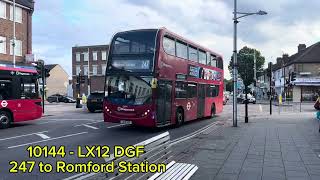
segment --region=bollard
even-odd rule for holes
[[[80,98],[77,98],[76,101],[76,108],[82,108],[82,106],[80,102]]]

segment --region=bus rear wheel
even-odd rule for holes
[[[0,129],[4,129],[10,127],[12,121],[11,116],[8,112],[4,111],[0,111]]]
[[[178,109],[176,113],[176,127],[180,127],[184,122],[184,117],[183,110],[182,109]]]

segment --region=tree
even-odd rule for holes
[[[259,51],[255,49],[249,48],[245,46],[237,53],[238,68],[238,72],[246,87],[253,83],[254,83],[254,53],[255,51],[256,59],[256,72],[263,71],[263,66],[265,62],[265,58],[261,55],[260,51]],[[228,67],[230,72],[232,72],[233,62],[233,56],[232,56]]]

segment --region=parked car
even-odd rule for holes
[[[73,98],[66,96],[58,94],[56,94],[49,96],[47,99],[47,100],[49,103],[56,102],[72,103],[75,103],[76,102]]]
[[[88,96],[87,101],[87,107],[89,111],[90,112],[92,113],[96,111],[97,110],[102,110],[103,108],[103,102],[104,96],[104,92],[93,92]]]
[[[239,94],[237,97],[237,102],[240,103],[245,104],[245,98],[246,100],[245,94]],[[256,104],[256,100],[251,94],[247,94],[248,102],[249,103],[251,103]]]

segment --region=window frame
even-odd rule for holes
[[[190,61],[199,63],[199,57],[198,48],[192,45],[188,44],[188,60]],[[190,59],[190,48],[195,50],[197,58],[196,60],[194,59]]]
[[[1,14],[0,14],[0,18],[5,19],[7,19],[7,12],[6,8],[7,10],[6,6],[6,2],[0,1],[0,11],[3,11],[4,16],[1,16]]]
[[[92,75],[96,76],[97,74],[98,76],[98,65],[92,65]],[[95,68],[95,72],[94,70]]]
[[[173,39],[173,37],[168,35],[164,35],[162,39],[162,45],[164,52],[168,55],[175,56],[176,58],[176,41],[174,37]],[[165,39],[168,39],[173,41],[174,45],[174,54],[170,54],[166,49],[164,45]]]
[[[20,40],[16,39],[15,42],[15,56],[23,56],[22,53],[23,55],[22,51],[23,47],[22,49],[23,44],[22,40]],[[10,42],[10,55],[13,55],[13,49],[12,45],[13,39],[11,39]],[[20,46],[20,48],[18,48],[17,44],[21,45]]]
[[[89,68],[88,65],[83,65],[83,75],[86,76],[87,76],[89,72]],[[86,70],[87,70],[87,71],[86,72]]]
[[[89,60],[89,52],[82,52],[83,57],[83,61],[86,62],[90,61]],[[86,59],[86,57],[87,57],[87,58]]]
[[[101,51],[101,59],[102,61],[106,61],[107,59],[107,51]]]
[[[75,53],[76,57],[76,62],[81,62],[81,53],[79,52],[77,52]]]
[[[187,60],[189,60],[189,54],[188,47],[188,43],[186,43],[180,40],[176,40],[175,43],[175,45],[176,57],[181,58]],[[178,43],[182,45],[185,45],[186,49],[186,57],[182,57],[178,56],[178,47],[177,49],[178,45],[177,46]]]
[[[206,65],[207,63],[207,55],[206,51],[202,50],[203,49],[198,49],[198,62],[201,64]],[[203,63],[199,61],[201,61],[200,58],[200,53],[204,53],[202,54],[206,56],[204,56],[205,58],[205,62]]]
[[[3,36],[0,36],[0,40],[1,40],[4,42],[0,43],[0,47],[3,47],[1,48],[0,48],[0,54],[7,54],[7,50],[6,45],[7,44],[6,41],[7,38]],[[3,53],[1,50],[2,49],[3,49]]]
[[[98,59],[98,51],[93,51],[92,54],[92,59],[93,61],[97,61]]]
[[[81,73],[81,66],[80,65],[76,65],[75,69],[75,73],[77,73],[74,75],[77,75]]]
[[[23,9],[20,7],[16,6],[15,14],[16,12],[15,17],[16,18],[15,21],[17,23],[18,23],[22,24],[23,18]],[[10,5],[10,18],[9,16],[10,21],[13,21],[13,5]],[[20,11],[20,16],[17,16],[17,15]]]
[[[184,81],[176,81],[175,83],[175,87],[174,91],[175,89],[175,93],[174,96],[175,94],[175,99],[188,99],[187,88],[188,83]],[[177,91],[176,91],[178,84],[182,84],[181,85],[185,86],[185,97],[179,97],[181,96],[178,97],[177,95]]]
[[[191,82],[187,82],[187,97],[188,99],[197,98],[198,94],[198,84],[196,83]],[[191,94],[189,93],[194,93],[194,92],[190,92],[190,88],[188,87],[194,87],[195,90],[195,94],[192,94],[192,96],[188,96]]]

